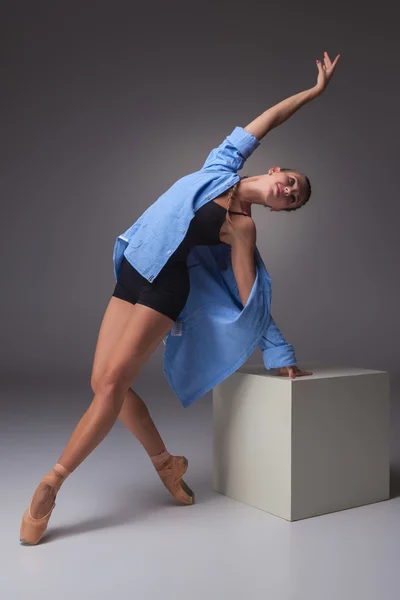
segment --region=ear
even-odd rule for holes
[[[282,171],[280,170],[282,169],[278,166],[275,166],[270,168],[268,174],[271,175],[274,173]]]

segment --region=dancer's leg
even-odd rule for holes
[[[125,394],[124,399],[118,418],[125,426],[136,438],[142,445],[149,456],[159,455],[167,449],[153,421],[146,405],[138,394],[130,387]]]
[[[112,353],[122,334],[130,317],[132,305],[128,302],[112,296],[101,324],[95,351],[91,379],[91,385],[94,393]],[[138,394],[130,387],[126,392],[118,418],[138,440],[142,445],[149,456],[157,455],[165,451],[165,445],[155,425],[145,404]]]
[[[136,438],[141,444],[150,457],[160,455],[167,450],[165,445],[153,421],[146,405],[137,393],[130,387],[125,394],[118,418],[125,426]],[[35,493],[32,501],[31,510],[32,516],[39,518],[48,513],[56,495],[56,490],[45,483],[40,483]],[[65,475],[65,472],[58,463],[54,468],[58,471]],[[92,385],[92,388],[95,393],[97,385]],[[62,464],[62,457],[60,461]]]
[[[119,419],[138,440],[142,445],[149,456],[163,483],[174,497],[185,504],[194,504],[194,494],[182,479],[187,467],[187,459],[182,456],[173,456],[168,452],[144,402],[136,392],[130,388],[125,393],[124,400],[119,415]],[[95,393],[98,383],[115,345],[120,337],[126,325],[126,314],[129,310],[129,304],[114,297],[115,303],[111,303],[107,310],[101,326],[95,353],[91,381],[92,388]]]
[[[121,409],[122,404],[130,383],[170,329],[173,323],[171,319],[145,306],[129,304],[131,313],[124,330],[115,346],[99,380],[96,393],[91,404],[75,428],[67,445],[57,463],[70,473],[93,451],[111,429]],[[34,518],[40,518],[46,514],[58,491],[46,483],[41,483],[34,495],[31,505],[31,513]]]

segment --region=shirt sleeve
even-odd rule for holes
[[[292,345],[286,342],[274,321],[271,314],[268,324],[259,344],[259,347],[262,351],[264,364],[267,370],[277,368],[288,366],[295,366],[297,363],[294,349]]]
[[[235,173],[242,168],[245,161],[254,151],[260,145],[260,141],[242,127],[236,127],[231,134],[226,137],[219,147],[213,149],[208,156],[201,170],[210,171],[223,171]]]

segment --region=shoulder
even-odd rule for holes
[[[239,215],[231,215],[232,225],[231,227],[227,222],[225,223],[226,243],[233,245],[245,245],[252,246],[256,245],[256,226],[254,221],[251,217]]]

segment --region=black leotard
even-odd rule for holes
[[[185,305],[190,289],[190,283],[189,270],[187,264],[187,258],[191,248],[198,245],[217,245],[222,243],[219,237],[220,230],[225,220],[227,210],[217,203],[211,200],[197,210],[191,221],[185,237],[174,253],[170,257],[157,276],[151,283],[134,268],[124,256],[121,265],[118,281],[112,295],[133,304],[141,304],[151,308],[167,316],[175,321]],[[244,213],[232,211],[227,211],[233,214],[248,216]]]
[[[177,260],[186,262],[187,256],[191,247],[199,245],[217,245],[222,243],[219,236],[221,228],[225,220],[227,212],[240,215],[249,216],[242,212],[229,211],[219,204],[213,201],[209,201],[196,211],[195,215],[191,221],[188,230],[184,239],[169,260],[173,261]]]

